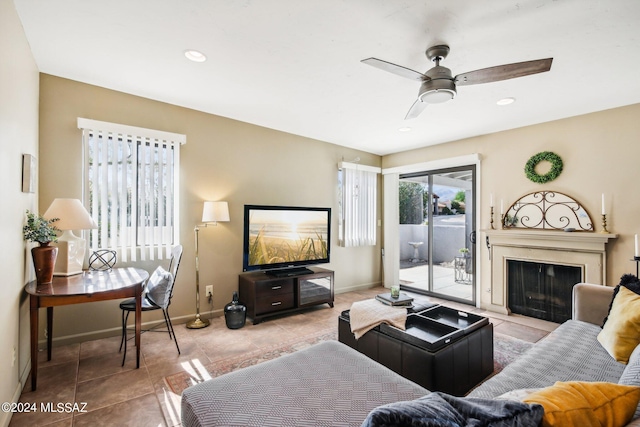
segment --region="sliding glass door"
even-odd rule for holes
[[[476,301],[475,246],[475,165],[400,175],[398,191],[399,197],[399,242],[400,264],[399,276],[401,288],[413,291],[474,305]]]

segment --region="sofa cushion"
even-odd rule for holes
[[[503,400],[511,400],[522,401],[531,394],[542,389],[539,388],[529,388],[527,389],[518,389],[509,391],[498,396],[494,399]]]
[[[640,344],[632,353],[629,359],[629,361],[622,374],[618,382],[620,384],[627,385],[640,386]],[[640,407],[639,405],[633,418],[636,419],[640,419]]]
[[[537,426],[541,421],[543,414],[543,407],[537,404],[527,404],[511,400],[498,400],[455,397],[441,392],[434,392],[428,395],[412,401],[396,402],[378,407],[371,411],[363,422],[362,427],[404,426],[423,427],[482,426],[500,427],[517,426]]]
[[[640,296],[625,287],[621,286],[613,300],[608,318],[597,338],[602,345],[613,358],[622,363],[627,363],[631,354],[640,341]]]
[[[254,427],[277,426],[360,425],[370,411],[377,407],[391,402],[412,400],[428,394],[427,390],[344,344],[331,340],[267,361],[222,375],[188,388],[182,393],[181,408],[181,419],[183,427],[210,426],[237,426]]]
[[[560,426],[566,427],[577,426],[602,426],[621,427],[625,425],[631,420],[640,399],[640,387],[603,382],[575,382],[556,382],[554,386],[544,388],[525,397],[523,401],[529,403],[538,403],[544,407],[543,427]]]
[[[613,291],[608,309],[607,315],[604,319],[602,326],[603,328],[606,323],[614,300],[621,287],[624,287],[628,289],[637,294],[640,294],[640,279],[636,276],[632,274],[626,274],[622,276],[618,285],[616,285]]]
[[[569,320],[561,325],[512,363],[505,367],[503,371],[484,382],[471,392],[468,396],[484,398],[494,398],[509,391],[519,389],[544,388],[552,385],[557,381],[593,381],[618,382],[626,366],[615,361],[595,338],[601,330],[600,325],[574,320]]]

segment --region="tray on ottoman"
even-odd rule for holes
[[[467,334],[489,323],[489,319],[488,318],[443,306],[437,306],[417,313],[422,316],[438,322],[461,330],[466,334]]]
[[[420,348],[432,351],[438,350],[453,341],[464,335],[463,330],[453,326],[416,314],[409,314],[406,320],[406,327],[405,331],[385,323],[380,325],[380,332],[393,337],[399,340],[410,343]]]

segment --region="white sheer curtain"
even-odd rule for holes
[[[340,210],[339,245],[346,247],[375,245],[377,241],[377,187],[379,168],[343,162],[339,166],[341,174],[340,185]]]
[[[79,118],[77,126],[83,130],[85,204],[91,215],[98,224],[98,229],[90,231],[89,245],[91,249],[109,249],[116,250],[121,261],[152,260],[169,258],[174,245],[179,244],[179,233],[178,202],[180,145],[186,142],[186,137],[182,135]]]

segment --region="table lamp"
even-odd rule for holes
[[[199,227],[206,227],[210,224],[214,226],[219,222],[227,222],[230,220],[229,216],[228,203],[223,201],[214,202],[212,201],[205,201],[203,209],[202,222],[203,224],[195,226],[194,230],[195,236],[195,255],[196,277],[196,315],[195,319],[187,323],[186,327],[190,329],[197,329],[209,326],[209,319],[201,319],[199,311],[200,307],[199,273],[199,254],[198,256]]]
[[[69,276],[82,273],[87,243],[85,239],[75,236],[72,230],[94,229],[98,227],[86,209],[78,199],[61,198],[56,198],[52,203],[43,216],[48,219],[59,218],[55,225],[64,232],[58,239],[57,245],[59,249],[54,271],[54,276]]]

